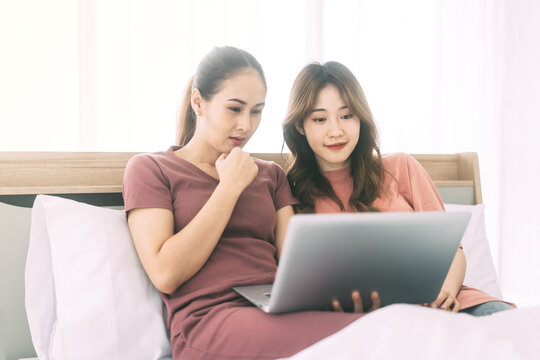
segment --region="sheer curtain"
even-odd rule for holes
[[[504,3],[505,28],[504,35],[504,61],[502,74],[500,140],[500,173],[500,256],[499,267],[502,287],[509,299],[514,297],[524,305],[540,303],[540,231],[538,226],[540,218],[540,210],[538,206],[540,199],[540,142],[538,138],[540,131],[540,109],[537,104],[540,91],[540,71],[538,67],[540,60],[540,3],[534,0],[508,1]]]
[[[266,72],[269,89],[262,124],[246,149],[253,152],[280,152],[282,144],[280,125],[286,109],[289,90],[298,71],[306,62],[337,60],[350,67],[361,82],[381,132],[383,152],[436,153],[475,151],[479,153],[488,233],[503,291],[507,298],[521,304],[540,304],[540,233],[534,225],[540,218],[536,203],[540,198],[537,182],[540,175],[539,109],[534,105],[540,91],[540,76],[536,68],[540,60],[540,23],[534,16],[540,12],[540,4],[532,0],[513,2],[509,0],[331,0],[204,0],[196,1],[98,0],[5,0],[0,3],[0,151],[158,151],[174,142],[177,114],[185,85],[201,57],[213,47],[228,44],[246,49],[258,58]]]
[[[540,176],[540,143],[537,139],[540,129],[540,110],[536,104],[540,88],[540,74],[538,67],[540,60],[540,23],[538,19],[540,3],[532,0],[520,1],[501,0],[489,1],[459,1],[450,2],[437,1],[437,15],[439,32],[436,38],[438,59],[436,72],[434,125],[437,130],[433,136],[441,143],[438,149],[456,151],[471,150],[479,153],[488,234],[499,275],[501,288],[505,298],[522,306],[540,305],[540,232],[537,226],[540,215],[537,203],[540,199],[538,180]],[[462,146],[461,150],[456,149],[456,145]]]

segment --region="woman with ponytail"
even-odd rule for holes
[[[151,281],[161,293],[165,305],[174,359],[271,359],[287,357],[337,331],[358,318],[360,314],[329,312],[307,312],[278,315],[267,315],[232,290],[234,286],[265,284],[273,282],[288,222],[293,213],[292,207],[295,203],[284,172],[278,164],[252,158],[242,148],[258,127],[265,102],[266,84],[262,68],[254,57],[245,51],[230,47],[215,48],[201,62],[187,89],[179,124],[178,144],[162,152],[138,155],[129,160],[124,177],[123,192],[129,227],[141,262]]]

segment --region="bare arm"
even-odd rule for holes
[[[443,284],[439,295],[435,301],[431,305],[431,306],[455,312],[459,311],[460,305],[456,298],[460,290],[464,280],[466,268],[466,261],[464,253],[462,249],[459,247],[451,265],[448,273]]]
[[[196,216],[178,233],[174,234],[174,219],[171,211],[164,209],[136,209],[129,212],[128,223],[139,257],[150,279],[156,288],[165,293],[171,293],[197,273],[206,262],[217,244],[230,218],[239,196],[251,182],[258,172],[257,166],[248,154],[238,149],[231,152],[226,158],[222,156],[216,163],[216,168],[220,177],[220,181],[210,198]]]
[[[282,208],[277,211],[277,220],[275,232],[275,242],[279,260],[283,246],[288,225],[290,219],[294,214],[294,209],[290,205]]]

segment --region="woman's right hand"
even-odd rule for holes
[[[231,187],[236,187],[240,193],[253,181],[258,172],[258,167],[248,153],[235,146],[229,154],[222,154],[217,160],[215,165],[219,178],[221,184]]]
[[[359,291],[353,291],[351,296],[353,301],[354,307],[354,313],[364,313],[363,307],[363,303],[361,295]],[[372,305],[369,310],[364,312],[370,312],[380,308],[381,303],[379,295],[377,291],[373,291],[371,294]],[[332,301],[332,305],[335,311],[340,312],[344,312],[344,311],[339,301],[337,299]]]

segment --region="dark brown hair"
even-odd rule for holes
[[[181,146],[187,144],[194,134],[196,126],[196,116],[191,106],[191,94],[194,88],[198,89],[203,99],[210,100],[215,94],[221,90],[221,86],[224,81],[229,79],[241,72],[249,68],[255,69],[261,77],[266,88],[266,80],[261,66],[257,60],[252,55],[245,51],[231,46],[225,46],[215,48],[202,59],[198,66],[194,76],[191,77],[186,87],[183,101],[180,112],[176,142]]]
[[[353,114],[360,119],[360,136],[357,144],[350,156],[350,172],[353,179],[353,191],[349,203],[350,208],[354,210],[364,212],[377,210],[372,204],[383,188],[384,172],[379,148],[378,131],[363,91],[357,79],[348,68],[337,62],[328,62],[323,65],[315,62],[304,67],[295,80],[290,95],[287,114],[282,126],[284,139],[292,154],[290,167],[287,174],[293,193],[299,202],[297,211],[307,213],[314,212],[314,199],[327,196],[333,200],[343,209],[343,205],[335,193],[330,183],[322,173],[317,163],[314,152],[309,145],[305,136],[298,131],[298,127],[303,128],[304,121],[312,111],[319,92],[328,85],[332,85],[337,88],[343,100]]]

